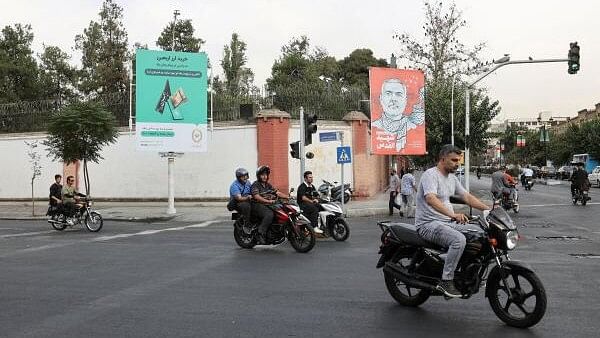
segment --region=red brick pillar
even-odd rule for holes
[[[353,111],[346,115],[343,119],[351,124],[352,128],[352,152],[353,158],[354,196],[361,197],[367,197],[372,196],[381,191],[387,186],[388,172],[388,160],[387,156],[371,155],[370,148],[369,119],[363,112]]]
[[[272,172],[269,182],[276,188],[285,192],[289,191],[288,149],[289,145],[288,136],[290,124],[290,115],[286,112],[275,109],[261,110],[257,115],[257,166],[266,165],[270,167]]]

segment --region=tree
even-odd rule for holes
[[[254,75],[251,69],[244,67],[247,63],[246,50],[246,43],[240,39],[237,33],[233,33],[229,45],[225,45],[223,51],[223,58],[221,62],[225,77],[224,82],[225,87],[228,93],[233,96],[244,95],[249,95],[253,85]]]
[[[400,59],[406,61],[410,67],[422,69],[426,75],[426,124],[427,146],[429,154],[423,161],[432,163],[440,147],[445,143],[450,143],[450,125],[449,120],[451,108],[452,76],[456,74],[467,75],[476,73],[482,64],[478,57],[485,44],[481,42],[470,49],[458,40],[458,31],[466,25],[461,13],[453,3],[448,9],[444,9],[442,2],[433,4],[426,0],[425,7],[424,43],[406,34],[394,35],[400,43],[401,50]],[[490,122],[500,111],[499,103],[490,99],[483,90],[473,89],[470,107],[471,114],[470,147],[474,152],[481,152],[486,149],[487,131]],[[458,78],[454,87],[455,135],[456,145],[462,148],[466,145],[460,131],[464,132],[463,124],[465,115],[464,109],[465,105],[464,93],[467,85]]]
[[[128,37],[122,21],[123,17],[123,9],[111,0],[105,0],[99,13],[100,21],[96,22],[92,20],[83,33],[75,36],[76,49],[81,51],[82,57],[81,81],[79,87],[84,94],[94,96],[105,93],[125,92],[128,88],[129,80],[126,64],[129,59],[128,42]]]
[[[30,25],[15,24],[14,27],[9,26],[5,26],[2,30],[0,37],[0,103],[5,103],[26,100],[34,100],[39,99],[38,70],[38,66],[33,54],[31,46],[34,36]]]
[[[77,70],[69,64],[70,57],[67,53],[62,51],[58,46],[44,46],[44,52],[39,55],[40,61],[40,81],[42,84],[42,97],[49,99],[57,99],[61,104],[65,99],[69,100],[77,96],[74,91],[74,86],[76,83]]]
[[[346,57],[338,62],[340,69],[340,75],[344,82],[350,85],[359,87],[368,92],[369,86],[369,73],[368,68],[372,66],[379,67],[387,67],[389,63],[384,59],[379,59],[375,58],[371,49],[364,48],[362,49],[357,49],[353,51]]]
[[[206,41],[202,39],[194,37],[194,29],[191,20],[187,19],[188,20],[180,20],[176,22],[175,27],[174,39],[175,43],[174,48],[175,51],[190,52],[198,52]],[[166,51],[173,51],[173,22],[170,22],[163,30],[156,42],[157,46]]]
[[[102,159],[101,150],[105,146],[116,142],[118,134],[115,116],[96,102],[75,102],[67,106],[51,117],[48,126],[48,138],[44,143],[48,148],[48,154],[55,160],[60,160],[67,164],[83,160],[84,178],[86,194],[90,194],[90,186],[87,165],[89,161],[97,163]]]
[[[27,153],[30,159],[31,168],[32,172],[31,181],[31,187],[32,209],[32,216],[35,216],[35,209],[34,188],[34,182],[37,177],[41,175],[41,171],[42,167],[40,163],[41,157],[37,150],[38,145],[39,147],[38,141],[24,141],[28,148]]]

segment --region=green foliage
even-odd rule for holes
[[[175,51],[190,52],[198,52],[206,41],[202,39],[194,37],[194,29],[191,20],[187,19],[188,20],[180,20],[175,23],[174,42],[175,40],[174,49]],[[157,46],[166,51],[170,51],[173,50],[173,22],[170,22],[162,31],[156,42]]]
[[[123,9],[111,0],[104,0],[99,15],[100,21],[96,22],[92,20],[87,28],[75,38],[76,49],[82,51],[82,64],[79,88],[84,94],[94,96],[103,93],[111,93],[127,91],[129,80],[126,64],[129,59],[128,42],[127,33],[123,24]]]
[[[596,119],[582,123],[581,125],[574,124],[570,125],[562,134],[551,134],[549,145],[549,157],[555,164],[565,164],[570,162],[574,154],[588,153],[596,159],[600,158],[600,119]]]
[[[69,105],[50,118],[48,126],[48,138],[44,143],[48,148],[49,155],[55,160],[59,160],[65,163],[72,163],[79,160],[91,161],[97,163],[102,159],[101,154],[101,149],[105,146],[110,144],[116,142],[118,134],[115,118],[113,114],[103,108],[100,104],[92,102],[76,102]]]
[[[253,88],[253,83],[254,75],[251,69],[245,66],[247,62],[246,51],[246,43],[240,39],[237,33],[233,33],[231,39],[230,44],[224,46],[223,57],[221,63],[225,76],[224,83],[224,87],[229,95],[235,96],[240,95],[244,96],[249,95]]]
[[[379,67],[387,67],[389,63],[384,59],[378,59],[374,57],[372,50],[365,48],[361,49],[357,49],[351,52],[350,55],[339,61],[340,75],[344,82],[350,85],[361,88],[366,92],[368,92],[369,86],[369,73],[368,68],[372,66]]]
[[[44,52],[39,55],[40,61],[40,82],[42,85],[42,96],[45,98],[51,98],[56,99],[61,102],[75,98],[76,96],[74,89],[77,81],[77,70],[69,64],[70,57],[67,53],[62,51],[59,47],[53,46],[44,46]]]
[[[454,87],[454,126],[455,144],[464,149],[465,101],[464,95],[467,84],[457,75],[469,75],[475,73],[475,69],[482,64],[477,57],[485,45],[481,43],[471,48],[465,46],[458,38],[458,32],[467,24],[460,12],[453,3],[445,10],[441,2],[432,3],[426,0],[425,7],[424,42],[422,42],[407,34],[394,35],[400,43],[401,48],[400,59],[407,61],[409,67],[421,69],[426,73],[426,131],[428,155],[420,160],[421,164],[434,162],[440,147],[444,144],[451,143],[451,125],[450,121],[452,85],[452,79],[456,74],[456,79]],[[485,91],[478,89],[471,89],[470,104],[470,149],[475,153],[485,151],[488,137],[487,131],[490,122],[500,111],[499,102],[491,99],[487,96]]]
[[[38,73],[38,66],[33,54],[31,46],[34,36],[30,25],[15,24],[14,27],[9,26],[5,26],[2,30],[0,37],[0,103],[4,103],[15,102],[25,100],[34,100],[39,99],[40,88],[37,81]]]

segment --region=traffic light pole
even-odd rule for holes
[[[465,165],[465,187],[468,192],[470,192],[470,130],[470,106],[469,99],[470,89],[477,83],[501,67],[513,64],[541,63],[560,62],[567,62],[571,61],[568,58],[564,59],[551,59],[529,60],[517,60],[504,62],[497,65],[495,67],[483,74],[474,81],[468,85],[465,91]]]
[[[299,114],[300,116],[300,141],[299,148],[300,170],[300,182],[303,182],[303,175],[305,171],[305,162],[306,158],[305,149],[305,135],[304,110],[302,106],[301,105]]]

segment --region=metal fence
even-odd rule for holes
[[[225,94],[214,94],[208,97],[208,110],[210,115],[211,107],[214,121],[234,121],[240,119],[240,105],[252,104],[252,113],[253,117],[260,109],[277,108],[288,112],[296,120],[299,116],[299,107],[303,106],[306,113],[317,114],[320,119],[339,120],[349,111],[356,110],[362,111],[369,115],[368,98],[365,93],[355,87],[334,93],[326,91],[306,90],[295,88],[282,88],[276,91],[261,95],[239,96],[233,96]],[[56,100],[42,100],[5,104],[0,104],[0,133],[15,133],[45,131],[50,117],[61,109],[67,102],[60,103]],[[120,127],[129,126],[129,92],[102,94],[92,100],[103,103],[106,109],[114,114]],[[132,115],[135,116],[135,95],[133,95],[132,110]]]

